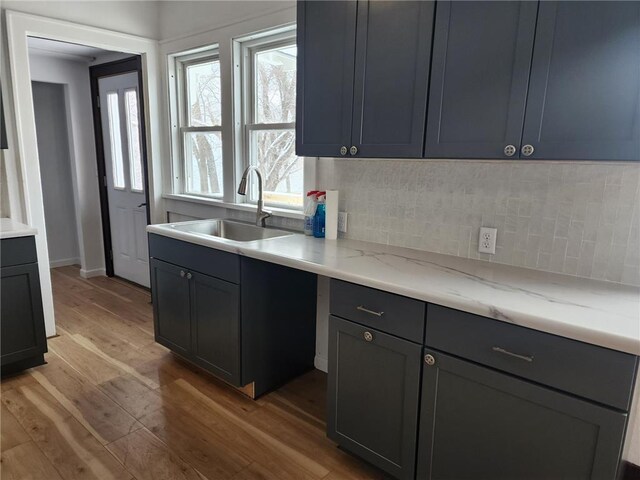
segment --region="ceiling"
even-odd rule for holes
[[[28,45],[30,53],[57,56],[79,61],[83,61],[90,62],[103,55],[111,51],[98,48],[77,44],[58,41],[35,37],[28,37]]]

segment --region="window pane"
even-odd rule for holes
[[[217,126],[221,125],[221,96],[220,73],[220,64],[218,60],[187,66],[186,70],[187,106],[188,122],[189,126]]]
[[[303,199],[303,165],[302,158],[295,155],[295,135],[293,130],[252,130],[251,135],[251,161],[253,165],[257,165],[263,174],[264,178],[264,201],[268,203],[297,208],[301,208]],[[250,197],[253,202],[257,201],[257,186],[253,182]]]
[[[117,92],[112,92],[107,94],[108,113],[111,154],[111,158],[114,188],[125,189],[124,169],[122,150],[122,146],[119,105]]]
[[[222,196],[223,192],[222,161],[222,149],[221,136],[220,132],[187,132],[184,137],[185,151],[186,183],[186,193],[218,196]]]
[[[130,183],[132,191],[143,191],[143,180],[141,152],[140,133],[139,115],[137,94],[136,90],[127,90],[125,93],[125,101],[128,141],[129,158],[130,166]]]
[[[254,62],[255,76],[254,96],[255,100],[255,122],[260,123],[289,123],[295,121],[296,67],[297,47],[293,45],[263,51],[256,53]]]

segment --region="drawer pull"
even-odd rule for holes
[[[357,310],[374,315],[380,317],[384,316],[384,312],[378,312],[370,310],[366,308],[362,305],[356,306]]]
[[[533,356],[527,356],[514,353],[507,350],[498,346],[493,346],[492,349],[495,352],[503,354],[523,360],[528,362],[532,362],[534,358]]]
[[[370,342],[373,340],[373,336],[371,332],[367,331],[365,331],[363,335],[365,341]]]

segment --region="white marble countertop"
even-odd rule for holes
[[[317,239],[300,234],[249,242],[237,242],[202,234],[189,233],[171,228],[171,224],[148,226],[146,231],[194,243],[379,289],[577,340],[633,354],[640,355],[640,288],[556,274],[410,249],[352,240],[331,240]]]
[[[32,236],[37,234],[37,230],[34,228],[29,226],[13,220],[9,218],[0,218],[0,239],[20,237],[28,236]]]

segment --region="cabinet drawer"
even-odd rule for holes
[[[425,315],[426,304],[420,301],[385,292],[337,280],[332,280],[330,290],[330,310],[331,314],[371,327],[390,334],[416,342],[422,343],[424,335]]]
[[[154,234],[149,234],[149,252],[151,257],[191,270],[215,277],[232,283],[239,284],[240,278],[240,263],[239,256],[234,254]]]
[[[33,263],[37,262],[37,258],[35,242],[35,238],[32,235],[27,237],[22,237],[2,239],[0,242],[0,265],[3,267]]]
[[[425,342],[428,346],[562,390],[624,410],[629,410],[637,364],[636,356],[592,345],[483,317],[435,305],[428,304]]]

